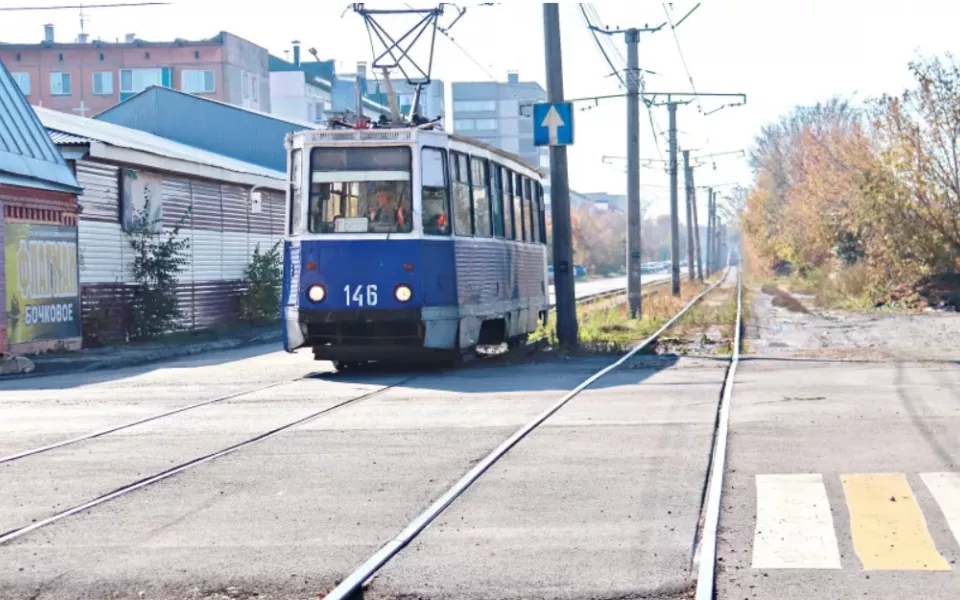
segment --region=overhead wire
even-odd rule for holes
[[[456,47],[472,62],[493,81],[497,81],[497,78],[483,65],[454,39],[449,33],[445,27],[441,27],[437,23],[437,30],[445,37]],[[490,6],[494,6],[499,3],[479,3],[462,7],[464,11],[468,8],[473,7]],[[408,3],[404,3],[407,8],[414,9],[414,7]]]
[[[626,83],[621,74],[621,70],[614,64],[599,38],[591,20],[587,15],[584,3],[579,3],[578,6],[585,24],[592,36],[602,56],[611,69],[611,74],[617,77],[620,83],[620,87],[626,88]]]
[[[678,36],[676,32],[676,27],[674,23],[669,9],[666,2],[662,4],[680,59],[685,71],[693,93],[697,94],[695,83],[687,62]],[[695,96],[695,100],[699,111],[701,115],[706,115],[699,96]],[[709,135],[704,133],[707,145],[710,145]]]
[[[612,40],[608,42],[612,47],[620,61],[622,68],[618,69],[610,58],[594,27],[604,29],[603,23],[596,8],[590,3],[578,3],[585,23],[607,63],[616,75],[622,87],[627,87],[620,73],[626,70],[626,61],[618,47]],[[667,138],[662,129],[656,121],[651,106],[644,100],[647,110],[648,120],[656,151],[662,160],[663,152],[660,146],[660,138]],[[636,73],[641,96],[645,90],[645,79],[641,73]],[[590,15],[586,14],[589,10]]]

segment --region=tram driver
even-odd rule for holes
[[[398,200],[392,190],[385,188],[381,188],[376,190],[375,205],[370,207],[369,212],[370,223],[379,226],[406,231],[407,212],[401,201]]]

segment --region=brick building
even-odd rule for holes
[[[270,83],[269,56],[266,49],[227,32],[222,32],[208,39],[192,41],[180,39],[168,42],[151,42],[137,39],[134,34],[127,35],[125,41],[86,40],[64,43],[55,41],[53,26],[47,25],[42,42],[30,44],[0,44],[0,60],[4,61],[30,104],[82,116],[92,116],[152,86],[162,86],[252,109],[270,112]]]

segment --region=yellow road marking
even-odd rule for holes
[[[841,478],[850,517],[854,548],[865,570],[902,570],[951,571],[949,564],[939,553],[928,531],[924,517],[904,474],[848,474]]]

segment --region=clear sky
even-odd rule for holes
[[[913,57],[951,51],[957,44],[960,2],[943,0],[707,0],[675,31],[698,92],[746,92],[748,105],[701,116],[723,102],[711,98],[679,109],[678,125],[680,146],[702,153],[747,149],[759,127],[798,104],[814,103],[839,94],[861,99],[886,92],[897,93],[910,84],[907,64]],[[279,57],[295,38],[306,48],[316,47],[320,56],[338,59],[344,71],[353,71],[357,61],[371,61],[371,51],[362,19],[347,9],[348,3],[325,0],[171,0],[169,6],[87,10],[86,30],[93,39],[115,40],[130,32],[145,40],[198,39],[226,30],[264,46]],[[545,86],[541,2],[511,1],[485,7],[466,1],[467,13],[450,32],[465,52],[440,35],[437,40],[434,76],[446,82],[504,80],[508,70],[519,70],[522,80],[536,80]],[[625,100],[613,98],[576,114],[577,139],[569,154],[571,186],[580,192],[625,192],[623,166],[603,164],[601,157],[625,155]],[[577,2],[560,2],[566,97],[571,98],[622,93],[619,82],[613,77],[582,20]],[[646,76],[648,91],[691,91],[691,86],[673,35],[668,28],[640,38],[640,65],[657,74]],[[72,41],[80,30],[78,9],[47,11],[0,12],[0,42],[40,42],[45,22],[55,24],[58,41]],[[594,2],[593,6],[609,27],[658,25],[666,20],[665,6],[657,1]],[[724,157],[697,170],[697,185],[750,182],[750,173],[743,158]],[[654,214],[669,210],[668,174],[659,169],[642,169],[642,195],[653,203]],[[641,116],[641,158],[657,158],[667,151],[666,139],[655,140],[645,112]],[[0,0],[0,6],[46,6],[75,4],[74,0]],[[696,2],[685,0],[667,4],[674,21],[687,12]],[[658,129],[668,127],[665,107],[653,110]],[[404,6],[403,2],[372,2],[368,6]],[[612,38],[625,57],[623,37]],[[619,56],[610,56],[620,66]]]

